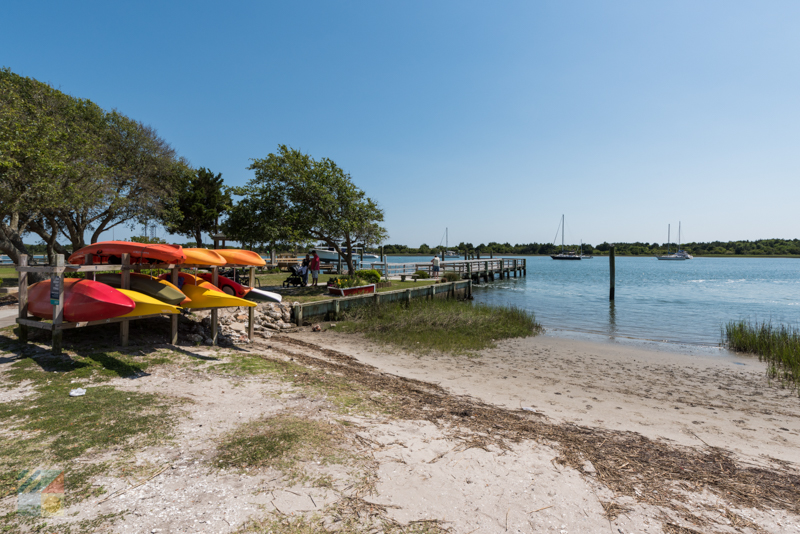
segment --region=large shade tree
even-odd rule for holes
[[[17,75],[7,69],[0,69],[0,250],[17,262],[20,254],[29,254],[22,240],[26,234],[37,234],[47,246],[48,256],[67,252],[57,239],[65,237],[73,249],[83,246],[86,233],[92,230],[91,241],[96,242],[102,232],[118,225],[161,215],[165,208],[164,200],[173,196],[172,192],[188,168],[186,162],[176,157],[174,150],[150,128],[115,111],[106,112],[89,100],[74,98],[36,80]]]
[[[198,247],[203,247],[202,232],[218,231],[219,217],[231,208],[232,200],[229,190],[225,186],[221,173],[216,175],[206,168],[201,168],[185,180],[177,197],[171,215],[163,218],[167,231],[195,239]]]
[[[384,215],[378,204],[352,183],[351,177],[328,158],[316,160],[298,150],[281,145],[277,152],[260,159],[254,159],[249,167],[256,174],[245,186],[235,189],[235,194],[245,197],[232,214],[228,230],[231,237],[251,242],[265,242],[270,241],[297,242],[318,241],[337,251],[345,261],[351,273],[354,269],[354,246],[359,242],[378,243],[388,236],[382,225]],[[264,233],[269,239],[256,240],[252,228]]]

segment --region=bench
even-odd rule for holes
[[[401,279],[401,282],[403,282],[407,279],[405,278],[408,277],[412,278],[412,279],[415,283],[419,277],[420,279],[420,276],[416,274],[402,274],[400,275]]]

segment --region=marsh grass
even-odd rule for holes
[[[297,465],[302,462],[317,461],[324,464],[341,463],[347,456],[340,446],[345,438],[340,425],[288,415],[279,415],[244,424],[223,438],[213,462],[214,466],[220,468],[246,469],[271,468],[280,470],[294,477],[300,475]]]
[[[768,376],[772,379],[778,379],[785,383],[790,383],[800,394],[800,328],[784,325],[775,326],[770,322],[754,323],[742,320],[732,321],[724,326],[723,337],[728,347],[736,351],[753,353],[758,355],[760,361],[766,361],[768,365]]]
[[[456,353],[467,353],[495,346],[495,341],[510,338],[534,336],[544,331],[532,313],[513,306],[499,307],[450,299],[438,300],[413,300],[409,303],[393,303],[360,307],[346,311],[341,328],[345,331],[364,333],[368,338],[384,343],[391,343],[412,351],[426,353],[432,351]]]

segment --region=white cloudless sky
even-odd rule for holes
[[[153,126],[191,165],[222,173],[228,185],[242,185],[252,177],[248,160],[265,156],[283,144],[336,161],[385,211],[389,243],[438,245],[447,226],[451,243],[493,241],[519,243],[552,241],[562,213],[566,215],[567,242],[665,242],[668,223],[682,222],[683,242],[800,237],[800,3],[743,1],[657,2],[620,1],[428,2],[10,2],[3,5],[0,65]],[[117,239],[142,232],[118,228]]]

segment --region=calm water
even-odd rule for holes
[[[539,321],[547,328],[651,340],[718,345],[722,325],[732,319],[770,320],[800,326],[800,259],[724,258],[700,258],[679,262],[659,261],[651,257],[616,257],[616,299],[614,304],[609,304],[609,258],[578,261],[555,261],[547,257],[528,257],[527,277],[511,278],[474,286],[473,294],[476,301],[494,304],[511,304],[533,311]],[[390,257],[391,262],[424,262],[426,258]]]

